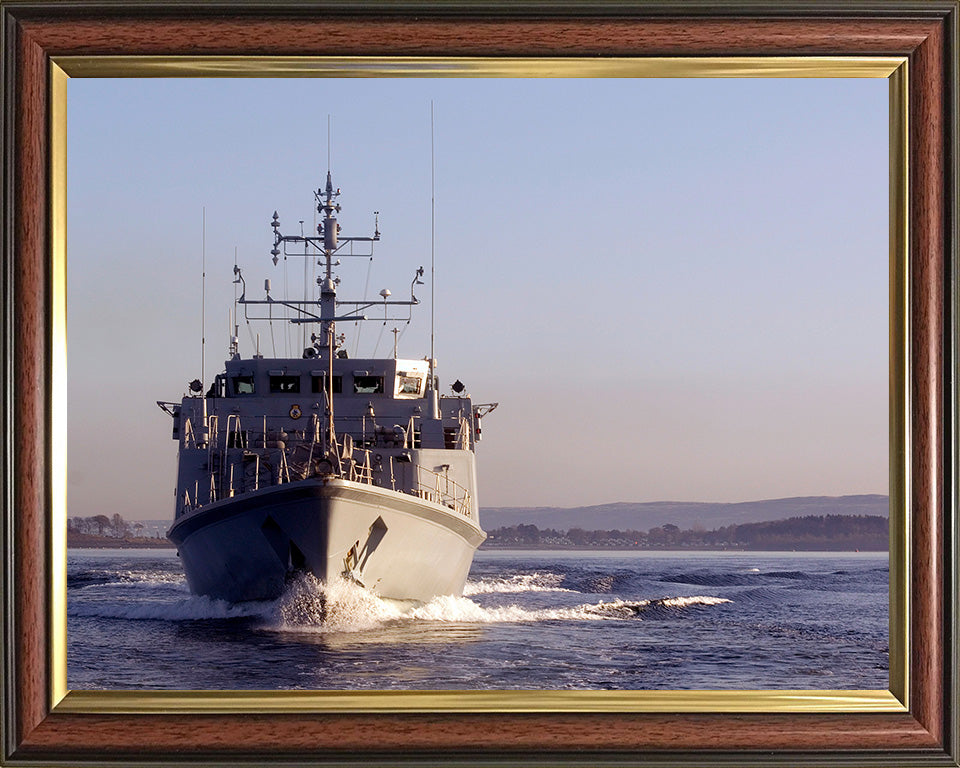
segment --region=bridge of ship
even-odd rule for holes
[[[228,361],[225,373],[218,375],[206,397],[187,397],[179,404],[161,404],[174,414],[174,438],[179,439],[184,452],[206,451],[205,469],[178,489],[177,517],[215,500],[312,477],[336,477],[404,492],[441,504],[468,517],[472,513],[471,491],[453,478],[448,462],[432,468],[413,460],[419,449],[473,450],[478,420],[468,396],[440,397],[440,420],[424,419],[427,361],[335,359],[331,378],[336,415],[331,426],[327,410],[329,365],[317,360],[253,359]],[[208,428],[202,428],[204,411]]]

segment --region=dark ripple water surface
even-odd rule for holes
[[[73,689],[880,689],[888,688],[888,559],[885,553],[831,553],[484,551],[478,553],[463,597],[442,597],[420,607],[383,601],[346,582],[324,585],[307,576],[294,581],[278,601],[237,605],[190,596],[174,551],[70,550],[68,557],[68,686]]]

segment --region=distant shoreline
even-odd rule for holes
[[[683,530],[673,523],[652,527],[648,531],[611,529],[585,530],[576,526],[566,531],[549,528],[543,530],[532,524],[519,524],[487,530],[487,538],[480,547],[485,550],[598,551],[693,551],[708,552],[741,551],[798,552],[887,552],[889,548],[889,519],[881,516],[849,515],[808,516],[727,526],[708,531],[701,527]],[[117,514],[113,523],[104,516],[89,519],[75,518],[67,531],[67,548],[133,549],[170,549],[176,546],[165,538],[133,536],[131,527]]]
[[[67,536],[67,549],[169,549],[176,548],[174,544],[166,538],[130,537],[120,538],[78,533],[70,530]]]

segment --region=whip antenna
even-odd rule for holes
[[[432,418],[439,418],[438,394],[436,389],[435,366],[435,231],[435,164],[434,141],[434,103],[431,99],[430,112],[431,142],[431,258],[431,319],[430,342],[430,363],[429,367],[430,387],[432,391],[431,402]]]
[[[202,241],[201,245],[202,257],[202,274],[201,297],[201,374],[200,379],[202,383],[205,382],[205,205],[202,209]]]
[[[207,410],[205,383],[205,206],[202,207],[201,246],[202,272],[201,287],[201,373],[200,378],[201,384],[200,393],[202,404],[201,418],[202,416],[201,437],[202,444],[206,445],[209,434],[209,426]]]

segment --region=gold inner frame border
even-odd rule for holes
[[[52,56],[49,85],[51,284],[51,523],[49,528],[51,641],[49,649],[50,705],[56,713],[136,714],[263,713],[525,712],[822,713],[909,712],[910,457],[909,324],[908,114],[909,78],[907,57],[820,56],[802,57],[742,57],[558,58],[143,56]],[[278,77],[701,78],[886,78],[889,82],[889,293],[890,581],[889,690],[500,691],[68,691],[66,626],[67,414],[66,244],[67,106],[68,79],[78,77],[119,78]]]

